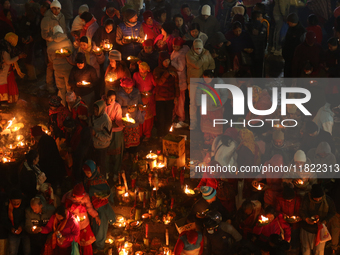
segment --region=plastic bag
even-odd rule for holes
[[[323,223],[322,226],[322,227],[320,231],[320,243],[323,243],[328,241],[332,239],[332,238],[327,228]]]
[[[72,250],[71,255],[80,255],[80,253],[78,243],[73,240],[72,243],[71,247],[72,245]]]

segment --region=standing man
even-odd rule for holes
[[[209,5],[205,5],[202,7],[201,14],[193,20],[192,23],[196,23],[199,24],[201,32],[205,33],[208,37],[210,40],[220,29],[220,25],[218,21],[215,17],[216,16],[211,15],[211,8]]]
[[[54,0],[50,5],[50,9],[46,11],[44,17],[41,22],[41,34],[42,38],[46,41],[47,45],[54,40],[53,29],[55,26],[59,25],[62,29],[65,34],[68,30],[66,28],[65,18],[64,14],[61,13],[61,5],[59,1],[58,0]],[[48,61],[46,73],[46,88],[51,94],[55,93],[54,83],[53,78],[53,66],[52,62]]]
[[[30,207],[26,208],[25,212],[26,216],[25,229],[28,234],[30,239],[31,249],[31,254],[40,254],[43,248],[48,236],[38,232],[36,228],[46,226],[50,218],[53,214],[55,209],[53,205],[47,204],[43,198],[39,197],[33,197],[30,202]]]

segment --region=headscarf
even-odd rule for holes
[[[10,32],[6,34],[3,42],[0,46],[1,50],[1,55],[2,57],[2,52],[5,51],[9,53],[12,58],[19,54],[15,54],[14,50],[18,42],[18,37],[15,33],[11,32]],[[17,61],[13,63],[14,67],[17,71],[18,75],[22,78],[26,75],[25,74],[21,72],[20,68],[17,62]],[[1,63],[0,70],[2,70],[3,63],[3,59],[1,56]]]
[[[14,47],[17,45],[18,41],[18,37],[15,33],[11,32],[10,32],[6,34],[4,39],[8,42]]]
[[[142,62],[140,63],[139,64],[139,70],[143,72],[150,72],[150,67],[146,62]]]
[[[86,63],[90,65],[91,64],[90,62],[90,58],[92,50],[92,41],[90,37],[86,36],[83,36],[87,38],[87,42],[88,46],[87,48],[84,52],[86,59]]]
[[[134,86],[134,82],[133,79],[129,78],[122,78],[120,82],[120,86],[124,88],[124,87],[126,88],[130,88]]]
[[[240,148],[242,145],[246,147],[252,152],[255,157],[256,153],[256,147],[254,135],[251,131],[245,128],[239,131],[239,135],[241,142],[238,148]]]
[[[106,104],[105,103],[103,100],[99,100],[95,102],[94,105],[96,105],[98,107],[99,111],[98,117],[102,115],[103,115],[103,114],[105,111]]]

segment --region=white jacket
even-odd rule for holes
[[[187,89],[188,85],[187,86],[186,73],[187,72],[186,65],[186,56],[187,52],[191,49],[186,45],[182,45],[184,46],[177,52],[178,51],[174,51],[172,52],[170,57],[171,61],[171,65],[176,68],[178,74],[179,80],[179,84],[180,90],[184,90]]]

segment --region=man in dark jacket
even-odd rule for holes
[[[96,96],[96,92],[98,98],[99,94],[98,77],[95,68],[90,65],[86,64],[86,58],[84,53],[79,52],[76,56],[76,65],[71,70],[69,78],[69,84],[74,92],[83,99],[86,104],[89,108],[89,112],[91,115],[93,106]]]
[[[195,23],[199,24],[200,30],[208,36],[208,38],[212,38],[216,32],[217,33],[219,31],[220,25],[218,21],[215,17],[211,15],[211,8],[209,5],[205,5],[202,7],[201,14],[193,20],[193,23]]]
[[[5,205],[2,211],[2,215],[1,220],[4,226],[9,233],[8,239],[9,249],[9,254],[17,255],[20,243],[22,242],[23,246],[24,255],[30,255],[30,243],[29,238],[27,234],[24,230],[25,220],[25,209],[26,205],[24,199],[23,201],[23,196],[20,190],[14,189],[10,194],[9,201]]]
[[[47,204],[44,198],[40,197],[33,197],[30,202],[30,207],[26,208],[25,212],[26,214],[25,229],[28,234],[30,239],[31,249],[31,254],[40,254],[42,249],[43,248],[47,238],[47,235],[38,232],[36,228],[45,226],[48,222],[50,218],[54,213],[55,209],[54,206]]]
[[[320,243],[315,246],[315,238],[318,231],[318,227],[320,223],[326,225],[335,214],[336,212],[335,206],[333,200],[328,196],[324,192],[320,184],[314,184],[310,193],[306,194],[303,199],[300,211],[300,215],[302,219],[301,226],[301,235],[300,235],[302,247],[302,254],[311,254],[314,249],[315,254],[324,254],[324,251],[326,242]]]
[[[324,60],[324,52],[321,46],[316,41],[316,36],[314,32],[310,31],[306,33],[306,37],[304,42],[297,46],[294,55],[292,66],[292,73],[293,77],[300,77],[303,71],[304,71],[305,64],[308,60],[313,67],[313,71],[319,71]]]
[[[88,126],[84,126],[80,123],[69,117],[67,117],[63,124],[67,132],[66,135],[66,144],[69,150],[72,154],[73,163],[72,167],[74,179],[78,182],[83,180],[82,175],[82,167],[84,163],[90,147],[92,143],[92,137],[90,128]]]
[[[322,142],[326,142],[330,145],[332,153],[336,152],[335,151],[335,145],[333,140],[331,134],[319,128],[316,123],[312,121],[308,121],[306,124],[306,128],[304,133],[302,137],[302,141],[300,147],[306,154],[310,149],[315,148]]]
[[[302,38],[304,33],[306,32],[305,28],[303,27],[299,21],[297,14],[293,13],[290,13],[287,18],[287,22],[289,26],[286,36],[283,43],[282,51],[282,55],[285,61],[284,70],[284,77],[292,77],[292,65],[294,54],[296,48],[303,40]]]
[[[47,178],[47,182],[51,183],[54,189],[56,188],[56,185],[61,184],[66,174],[65,166],[63,161],[59,153],[58,148],[55,141],[52,137],[48,135],[43,132],[40,126],[35,126],[31,128],[31,135],[35,140],[37,145],[37,149],[39,156],[39,166],[41,171],[44,172]]]

